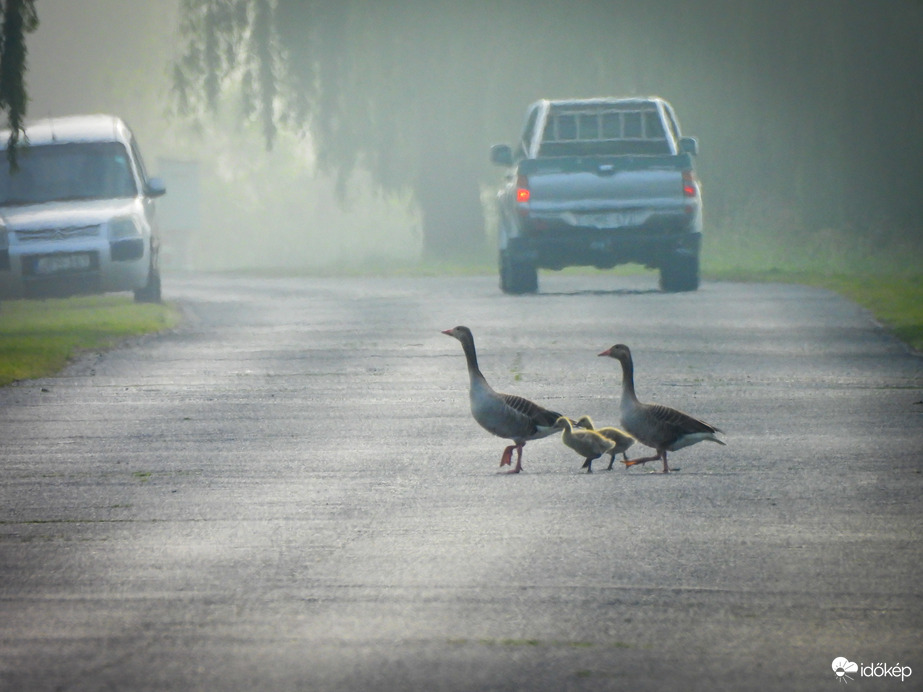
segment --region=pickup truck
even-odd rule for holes
[[[529,107],[520,140],[515,149],[505,144],[492,146],[491,161],[509,169],[497,197],[500,288],[511,295],[538,291],[538,268],[558,270],[568,266],[594,266],[601,269],[632,262],[660,270],[660,289],[671,292],[696,290],[699,285],[699,256],[702,227],[701,186],[693,168],[698,149],[697,139],[682,136],[672,105],[658,97],[617,99],[539,100]]]

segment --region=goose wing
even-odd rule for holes
[[[546,431],[550,434],[557,419],[561,417],[560,413],[545,408],[521,396],[509,394],[500,394],[501,398],[507,407],[528,419],[531,429],[529,435],[542,434]]]
[[[721,432],[719,429],[682,411],[666,406],[658,404],[649,404],[643,407],[644,416],[649,422],[650,431],[659,446],[668,448],[682,438],[695,435],[704,437]]]

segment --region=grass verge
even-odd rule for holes
[[[855,220],[852,226],[815,228],[800,217],[796,208],[781,201],[760,198],[727,214],[705,233],[702,260],[703,275],[709,279],[794,283],[828,288],[867,308],[887,329],[917,352],[923,352],[923,275],[919,260],[923,253],[923,235],[919,227],[902,227],[881,219]]]
[[[866,308],[891,332],[916,351],[923,352],[923,274],[916,273],[905,260],[909,256],[915,258],[917,253],[874,257],[871,270],[855,248],[848,255],[843,251],[834,263],[826,260],[817,249],[809,258],[800,253],[792,253],[799,261],[792,262],[769,253],[765,248],[746,257],[729,252],[720,242],[712,242],[703,252],[703,279],[714,280],[804,284],[833,290]],[[467,262],[413,262],[393,263],[375,262],[361,265],[283,272],[284,276],[309,277],[435,277],[496,275],[496,267],[486,259]],[[629,276],[655,272],[630,263],[605,271],[614,275]],[[262,277],[279,277],[281,271],[265,269],[233,272]],[[569,274],[599,273],[596,269],[585,267],[569,267],[561,272]],[[845,240],[840,244],[849,246]]]
[[[5,301],[0,308],[0,387],[18,380],[48,376],[62,369],[74,356],[82,351],[111,347],[126,338],[159,331],[172,327],[179,322],[179,312],[168,304],[136,304],[129,295],[114,295],[78,297],[63,299]]]
[[[742,272],[730,270],[704,272],[707,278],[715,280],[804,284],[829,289],[868,309],[883,326],[915,351],[923,353],[923,275],[832,275],[821,272],[795,271]]]
[[[817,284],[831,289],[849,298],[870,310],[877,320],[904,342],[916,351],[923,353],[923,275],[904,277],[845,277],[837,276],[820,278]]]
[[[0,387],[19,380],[49,376],[60,370],[81,351],[109,348],[126,338],[159,331],[175,326],[179,320],[178,309],[167,304],[138,304],[123,294],[37,301],[28,300],[4,302],[0,308]],[[830,289],[865,307],[889,330],[917,352],[923,352],[923,274],[831,275],[818,271],[780,270],[760,271],[705,267],[704,274],[707,279],[759,282],[801,283]],[[484,265],[436,265],[402,266],[392,276],[432,276],[488,274],[495,270]]]

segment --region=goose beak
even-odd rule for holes
[[[440,333],[447,335],[452,336],[452,330],[450,329],[446,329],[448,330],[442,330],[442,332]]]
[[[611,348],[610,348],[596,355],[600,356],[611,356]]]

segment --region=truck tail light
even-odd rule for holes
[[[528,182],[528,178],[524,175],[520,175],[517,177],[516,198],[516,202],[521,203],[525,203],[529,202],[530,196],[530,192]]]
[[[698,194],[698,186],[695,174],[692,170],[684,170],[682,173],[683,196],[687,198],[695,198]]]

